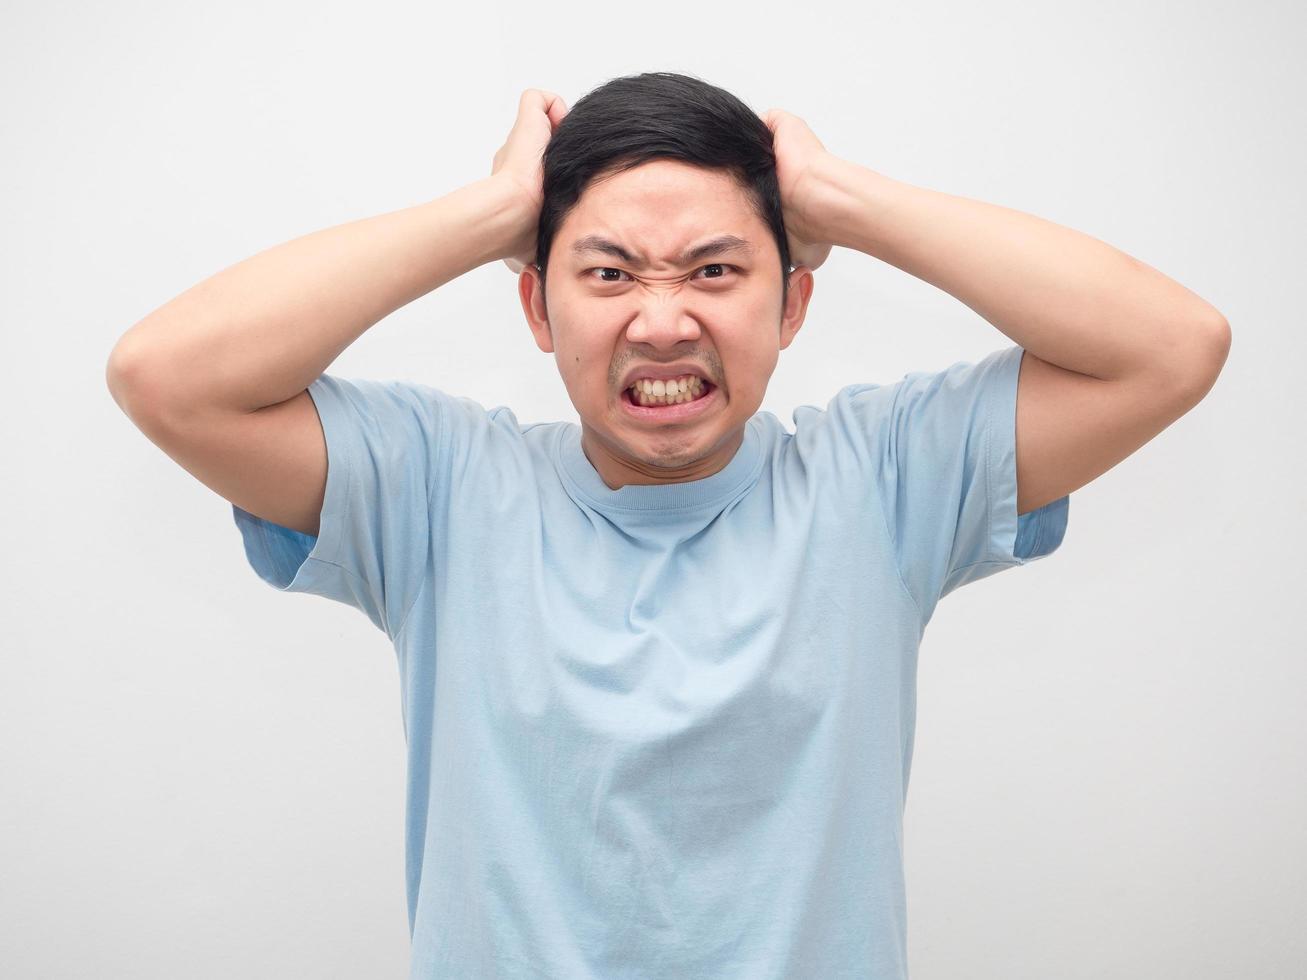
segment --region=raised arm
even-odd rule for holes
[[[254,255],[193,286],[133,326],[113,347],[106,369],[107,386],[118,405],[155,444],[207,486],[241,508],[284,526],[316,534],[328,462],[322,427],[307,389],[357,337],[396,309],[480,265],[500,259],[513,264],[533,260],[539,212],[540,156],[567,107],[553,94],[532,89],[522,94],[516,121],[507,141],[495,157],[492,175],[423,204],[311,233]]]
[[[111,393],[129,415],[169,405],[184,411],[200,407],[249,412],[287,400],[305,389],[359,336],[393,311],[490,260],[533,259],[539,203],[531,182],[551,128],[567,110],[554,95],[531,89],[522,95],[517,121],[507,143],[496,156],[493,174],[427,203],[317,231],[256,254],[195,285],[144,318],[125,333],[111,352],[106,374]]]
[[[774,131],[787,232],[803,242],[848,247],[877,258],[951,293],[1023,349],[1016,408],[1018,514],[1026,513],[1082,487],[1135,451],[1196,405],[1213,386],[1232,343],[1229,324],[1214,306],[1158,270],[1091,236],[1020,211],[904,183],[829,153],[799,117],[774,109],[765,118]]]

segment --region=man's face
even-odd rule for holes
[[[550,250],[547,309],[541,295],[539,272],[530,264],[521,271],[518,294],[540,350],[553,355],[580,420],[584,452],[608,487],[680,482],[705,478],[725,467],[740,446],[746,422],[757,412],[781,350],[787,347],[801,326],[813,285],[812,270],[801,267],[790,273],[789,300],[782,305],[780,257],[771,232],[750,206],[743,188],[728,174],[661,158],[590,184],[559,228]],[[666,408],[634,405],[626,381],[642,374],[662,378],[673,365],[677,374],[696,374],[705,381],[703,397]],[[689,250],[727,235],[743,241],[745,246],[682,258]],[[610,242],[630,259],[598,247],[598,238]]]

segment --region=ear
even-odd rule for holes
[[[539,349],[545,353],[554,353],[552,334],[542,289],[543,279],[539,270],[532,264],[525,264],[519,274],[518,292],[526,319]]]
[[[788,291],[782,314],[780,329],[780,349],[784,350],[788,347],[803,324],[815,283],[812,270],[806,266],[798,266],[788,274]]]

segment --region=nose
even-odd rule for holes
[[[645,344],[656,347],[672,347],[682,342],[698,340],[701,332],[698,321],[685,307],[681,290],[673,288],[645,289],[638,306],[627,328],[627,338],[633,344]]]

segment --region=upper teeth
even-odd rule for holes
[[[674,379],[664,380],[637,379],[630,387],[645,394],[659,396],[684,393],[688,391],[697,390],[704,382],[698,377],[691,374]]]

